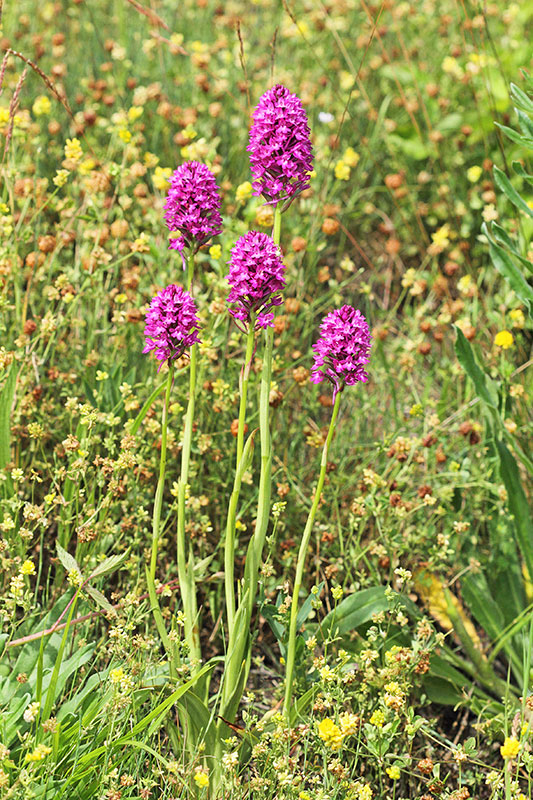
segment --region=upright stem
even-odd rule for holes
[[[296,571],[291,607],[286,666],[286,680],[284,706],[284,715],[289,718],[292,696],[297,626],[297,620],[299,601],[299,596],[310,538],[324,483],[326,472],[328,456],[339,408],[341,393],[337,391],[329,428],[322,454],[320,471],[313,502],[308,517],[299,550]]]
[[[239,469],[243,455],[244,445],[244,434],[248,385],[255,338],[255,318],[252,314],[249,323],[246,346],[245,361],[243,367],[240,391],[240,400],[238,424],[236,461],[233,488],[228,511],[226,530],[224,562],[226,608],[228,631],[228,639],[233,631],[235,612],[234,557],[236,533],[236,515],[242,477],[242,470]]]
[[[157,554],[160,530],[160,521],[165,480],[167,441],[168,415],[169,404],[174,372],[174,363],[169,362],[162,422],[162,427],[159,476],[154,503],[153,515],[152,538],[152,545],[150,567],[150,576],[152,583],[155,579],[157,559]]]
[[[260,393],[260,407],[259,411],[260,423],[261,457],[261,466],[256,526],[253,541],[254,580],[257,580],[257,573],[266,536],[270,511],[271,487],[271,468],[272,462],[270,420],[270,397],[273,351],[273,339],[274,331],[273,327],[268,327],[265,336],[265,345]],[[279,203],[275,206],[273,232],[273,239],[276,245],[280,245],[281,219],[281,209]],[[256,586],[250,586],[250,600],[252,603],[255,596]]]
[[[270,409],[269,400],[271,383],[273,348],[273,327],[266,330],[260,391],[259,412],[259,424],[261,448],[261,465],[255,529],[247,549],[241,599],[242,612],[238,625],[234,625],[228,638],[227,652],[222,684],[220,715],[230,721],[234,718],[240,698],[236,696],[235,688],[242,679],[242,671],[246,665],[250,622],[257,592],[258,572],[269,522],[271,490],[271,467],[272,463],[270,425]],[[273,240],[279,247],[281,226],[281,209],[278,204],[274,215]],[[224,724],[221,719],[219,728]],[[241,614],[240,606],[237,615]]]
[[[192,551],[187,552],[185,530],[185,515],[186,493],[188,483],[193,425],[194,420],[198,346],[194,344],[191,348],[190,357],[188,406],[185,418],[181,458],[181,467],[180,478],[178,482],[178,506],[177,551],[178,573],[185,617],[185,639],[188,645],[191,659],[200,663],[201,657],[195,580]],[[187,291],[191,289],[194,269],[194,256],[191,252],[187,261]]]

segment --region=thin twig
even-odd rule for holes
[[[24,644],[28,642],[36,640],[55,632],[61,630],[66,627],[67,623],[59,623],[65,612],[63,613],[52,627],[43,631],[31,634],[12,641],[7,644],[8,648]],[[102,609],[97,611],[78,617],[70,623],[73,626],[85,621],[89,620],[110,612],[106,609]],[[176,579],[160,586],[156,589],[156,593],[160,594],[168,587],[175,586],[178,582]],[[112,610],[117,610],[123,607],[123,602],[122,602],[112,606]],[[139,597],[139,601],[146,599],[149,595],[146,593]]]
[[[169,26],[158,15],[158,14],[151,9],[146,8],[139,3],[138,0],[127,0],[128,3],[133,6],[133,8],[143,15],[148,18],[151,23],[158,26],[163,28],[168,31],[170,30]]]

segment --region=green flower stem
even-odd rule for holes
[[[171,389],[173,384],[174,366],[170,361],[165,388],[165,399],[163,412],[159,476],[154,503],[152,533],[152,545],[150,567],[146,569],[146,577],[150,602],[150,608],[153,614],[157,629],[170,660],[170,668],[171,676],[175,678],[175,648],[169,639],[157,597],[155,578],[157,563],[157,554],[160,535],[160,523],[165,480],[167,445],[168,415]]]
[[[255,583],[249,585],[250,591],[249,595],[250,613],[255,598],[257,574],[266,536],[270,512],[272,455],[271,446],[270,417],[270,396],[273,354],[273,341],[274,331],[273,327],[268,327],[265,336],[265,346],[261,381],[259,417],[260,422],[261,458],[261,466],[256,526],[253,539],[253,569],[251,578]],[[279,204],[275,206],[273,232],[272,237],[275,244],[280,246],[281,220],[281,209]]]
[[[188,482],[194,417],[197,369],[198,345],[194,344],[191,348],[190,357],[189,382],[189,397],[187,410],[185,418],[181,458],[181,471],[178,483],[177,559],[178,565],[178,574],[185,618],[184,626],[185,632],[185,639],[189,649],[190,658],[199,665],[201,657],[196,590],[192,549],[187,553],[185,527],[185,514],[186,494]],[[194,256],[191,252],[187,261],[187,290],[190,291],[192,283],[194,270]]]
[[[299,594],[301,587],[307,552],[316,514],[320,500],[326,474],[328,455],[338,413],[340,402],[341,392],[337,392],[327,437],[323,449],[319,476],[312,505],[308,517],[299,550],[292,599],[290,615],[289,634],[287,650],[285,695],[284,704],[284,715],[288,718],[290,713],[293,687],[297,626],[297,620],[299,601]]]
[[[153,513],[152,538],[152,545],[150,567],[150,576],[152,583],[155,579],[158,545],[159,541],[161,512],[165,479],[167,443],[168,413],[171,389],[173,381],[174,371],[174,367],[173,362],[169,362],[162,422],[162,428],[159,477],[156,492]]]
[[[224,560],[225,589],[228,637],[232,635],[235,617],[234,557],[236,533],[236,519],[238,502],[243,470],[239,469],[243,455],[244,445],[244,435],[248,385],[255,340],[255,315],[250,316],[246,345],[245,361],[242,374],[240,390],[240,400],[238,424],[236,462],[233,488],[228,511],[226,530]]]
[[[270,406],[269,402],[271,383],[274,328],[268,327],[265,332],[265,345],[260,390],[259,413],[259,425],[261,448],[261,464],[255,529],[247,550],[240,605],[235,615],[233,628],[228,638],[227,652],[222,683],[220,716],[231,721],[237,710],[240,698],[236,696],[236,688],[241,684],[243,672],[247,670],[246,664],[249,659],[250,622],[257,592],[258,573],[267,532],[270,513],[272,456],[271,449],[270,418]],[[279,247],[281,227],[281,210],[278,204],[274,214],[273,240]],[[224,723],[220,721],[218,726],[219,730]]]

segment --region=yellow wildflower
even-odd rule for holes
[[[340,714],[339,719],[339,723],[341,731],[344,736],[349,736],[358,733],[360,720],[358,715],[349,712],[345,712]]]
[[[169,179],[172,171],[171,168],[164,168],[160,166],[156,166],[152,180],[156,188],[161,191],[166,191],[169,186]]]
[[[195,782],[199,788],[205,788],[209,786],[209,778],[207,772],[200,770],[195,773],[194,778]]]
[[[6,107],[0,107],[0,125],[4,125],[8,123],[10,115],[9,114],[9,109]]]
[[[515,309],[513,309],[509,312],[509,316],[513,323],[513,327],[520,329],[525,326],[525,316],[523,311],[520,307]]]
[[[133,106],[129,108],[127,113],[129,122],[133,122],[142,116],[144,110],[142,106]]]
[[[382,710],[376,709],[371,716],[369,722],[373,725],[379,728],[383,728],[385,720],[385,715]]]
[[[348,147],[345,151],[342,158],[343,162],[349,166],[347,167],[356,167],[360,159],[360,155],[351,147]]]
[[[36,571],[35,566],[31,560],[25,560],[21,566],[19,570],[21,575],[34,575]]]
[[[341,748],[343,739],[343,735],[340,729],[331,718],[326,718],[320,722],[318,726],[318,734],[327,747],[329,747],[333,750],[337,750]]]
[[[520,748],[520,743],[516,738],[512,737],[506,737],[504,744],[500,748],[501,756],[505,759],[512,759],[516,758]]]
[[[219,244],[214,244],[216,245],[212,245],[209,249],[209,254],[213,259],[217,260],[221,257],[222,251],[221,245]]]
[[[251,182],[245,181],[238,186],[236,190],[236,200],[239,202],[243,202],[251,197],[253,189]]]
[[[467,171],[467,176],[468,180],[472,183],[476,183],[481,176],[483,171],[481,167],[477,165],[470,167]]]
[[[49,98],[45,95],[39,95],[35,100],[32,107],[32,111],[36,117],[49,114],[51,110],[51,103]]]
[[[78,161],[82,159],[83,153],[80,142],[76,137],[71,139],[67,138],[66,143],[64,149],[65,158],[74,161]]]
[[[159,161],[159,157],[152,153],[147,151],[144,155],[144,163],[148,168],[152,168],[156,167]]]
[[[399,779],[400,777],[400,769],[396,766],[391,766],[393,767],[386,768],[386,772],[390,779],[395,781]]]
[[[132,135],[130,131],[128,129],[124,128],[120,128],[118,132],[119,137],[123,142],[128,143],[131,141]]]
[[[449,243],[450,228],[448,222],[442,226],[436,231],[432,235],[432,241],[434,245],[441,248],[445,248]]]
[[[57,170],[56,174],[53,179],[53,183],[58,188],[62,186],[67,182],[69,171],[65,169]]]
[[[268,205],[262,205],[257,209],[256,214],[256,221],[260,226],[265,227],[272,227],[274,220],[274,212],[272,206]]]
[[[497,333],[494,339],[494,344],[498,347],[504,349],[508,349],[512,346],[514,342],[514,338],[511,332],[504,329]]]
[[[43,744],[39,744],[31,753],[26,754],[26,760],[28,761],[35,762],[43,760],[48,755],[52,752],[52,748]]]
[[[349,180],[351,172],[350,167],[342,160],[337,161],[334,169],[335,173],[335,177],[339,180],[345,180],[345,181]]]

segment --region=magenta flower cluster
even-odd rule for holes
[[[312,368],[310,380],[314,383],[320,383],[326,378],[334,384],[334,397],[343,386],[368,381],[368,375],[364,368],[370,359],[371,337],[368,324],[361,312],[348,305],[344,306],[327,314],[320,325],[320,337],[314,346],[314,364]]]
[[[222,220],[220,212],[220,199],[215,178],[210,169],[203,163],[192,161],[183,164],[174,171],[170,179],[170,186],[164,208],[165,221],[171,232],[179,232],[179,236],[171,239],[170,249],[176,249],[181,252],[187,248],[195,252],[213,236],[218,235],[222,229]]]
[[[262,328],[273,325],[274,313],[269,313],[269,309],[280,304],[283,300],[278,293],[284,288],[286,282],[284,276],[285,266],[281,260],[280,251],[269,235],[255,231],[251,231],[238,239],[232,250],[229,271],[227,279],[231,287],[227,302],[235,306],[229,310],[235,319],[248,324],[252,313],[256,318],[255,327]]]
[[[309,186],[309,174],[312,170],[313,155],[307,116],[299,98],[279,83],[262,95],[254,112],[248,147],[255,194],[264,196],[268,202],[276,203],[281,200],[294,197]]]
[[[161,363],[165,361],[172,361],[180,357],[188,347],[199,341],[198,334],[199,321],[197,315],[197,308],[190,294],[180,286],[174,285],[169,285],[154,297],[147,312],[144,333],[146,341],[143,353],[154,351],[156,357]]]

